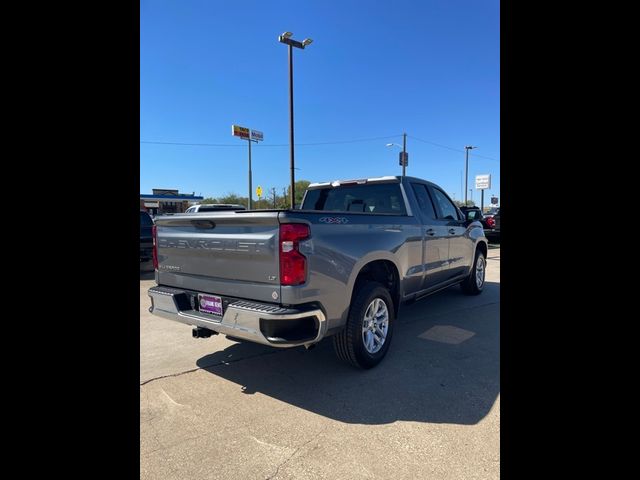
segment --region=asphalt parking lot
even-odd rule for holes
[[[220,335],[205,339],[192,339],[191,327],[149,315],[147,289],[155,284],[152,274],[140,274],[140,473],[142,479],[258,479],[324,478],[337,479],[383,478],[396,479],[499,479],[500,451],[500,398],[499,353],[500,248],[493,246],[489,249],[485,290],[480,296],[466,297],[456,286],[401,309],[389,354],[378,367],[365,372],[338,361],[329,338],[308,351],[303,348],[281,350],[255,344],[233,342]]]

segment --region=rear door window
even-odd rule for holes
[[[423,213],[426,219],[437,219],[433,204],[427,190],[426,185],[417,183],[411,183],[412,187],[415,194],[420,209]]]
[[[434,197],[434,201],[438,207],[439,213],[439,218],[450,220],[460,220],[457,209],[455,206],[442,191],[437,188],[432,188],[432,192]]]

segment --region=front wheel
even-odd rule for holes
[[[360,287],[354,296],[345,328],[333,337],[334,348],[338,357],[359,368],[368,369],[377,365],[387,353],[391,340],[395,318],[395,314],[393,302],[388,290],[378,282],[369,282]]]
[[[461,283],[461,287],[464,293],[470,295],[477,295],[481,293],[484,287],[486,270],[486,262],[484,254],[479,250],[477,250],[471,271],[468,277]]]

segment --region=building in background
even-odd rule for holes
[[[204,198],[201,196],[195,196],[195,191],[191,194],[180,194],[177,189],[152,189],[153,194],[140,194],[140,210],[144,210],[154,216],[169,213],[182,213],[192,204],[200,202]]]

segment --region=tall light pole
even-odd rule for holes
[[[466,206],[467,198],[468,177],[468,160],[469,150],[477,148],[478,147],[472,146],[465,146],[466,155],[465,166],[465,204]]]
[[[295,209],[295,196],[294,153],[294,129],[293,106],[293,52],[292,47],[303,49],[307,46],[312,43],[312,39],[306,37],[302,42],[292,39],[292,32],[285,32],[278,37],[279,42],[288,45],[289,75],[289,93],[290,127],[290,174],[291,182],[290,201],[291,209]]]
[[[400,163],[402,166],[402,177],[405,177],[406,169],[407,164],[408,166],[408,156],[406,150],[406,138],[407,134],[403,132],[403,145],[404,146],[400,147],[400,145],[393,143],[389,143],[385,145],[388,147],[397,146],[402,148],[402,152],[400,156]]]

